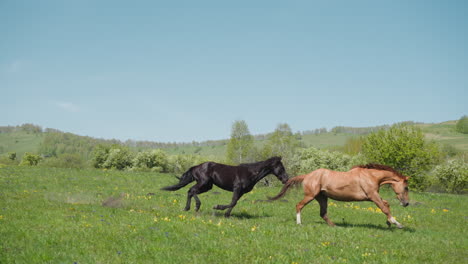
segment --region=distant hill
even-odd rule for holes
[[[228,139],[222,140],[214,140],[201,142],[179,143],[170,143],[146,141],[138,141],[128,140],[124,142],[117,140],[113,140],[99,139],[62,132],[58,130],[49,128],[43,129],[39,126],[31,124],[26,124],[19,126],[0,126],[0,155],[10,152],[16,152],[19,158],[26,152],[38,153],[47,156],[60,155],[64,153],[74,153],[79,155],[88,160],[93,148],[98,144],[118,144],[127,146],[134,150],[142,150],[159,148],[163,149],[170,154],[192,154],[204,156],[225,156]],[[344,145],[349,138],[358,137],[380,129],[384,129],[390,126],[381,126],[361,128],[345,127],[340,126],[334,128],[329,131],[324,128],[296,133],[296,135],[304,147],[315,147],[323,149],[329,149],[338,148]],[[455,127],[456,121],[448,121],[443,123],[431,124],[409,122],[421,128],[427,139],[436,141],[442,144],[448,145],[464,152],[468,152],[468,135],[459,133],[455,131]],[[254,135],[256,146],[262,146],[270,134]]]

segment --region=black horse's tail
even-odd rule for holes
[[[301,175],[292,178],[287,181],[286,184],[284,184],[280,192],[280,193],[273,197],[269,197],[269,200],[276,200],[284,196],[289,188],[295,185],[302,183],[305,177],[305,175]]]
[[[193,167],[187,171],[180,177],[176,177],[179,179],[179,183],[175,185],[165,187],[161,188],[161,190],[172,191],[174,191],[182,188],[195,180],[193,176],[192,171]]]

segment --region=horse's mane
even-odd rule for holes
[[[394,173],[401,178],[405,178],[405,176],[396,170],[389,166],[380,164],[370,163],[369,164],[361,165],[359,165],[352,167],[352,169],[357,168],[372,169],[389,171]]]
[[[281,160],[281,157],[274,156],[276,157],[273,157],[263,161],[251,163],[245,163],[239,164],[239,166],[252,167],[265,164],[266,163],[272,163],[277,160]]]

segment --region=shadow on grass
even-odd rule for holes
[[[409,227],[405,227],[401,229],[399,229],[396,227],[395,226],[389,227],[385,225],[367,224],[354,224],[348,223],[344,222],[346,223],[335,223],[337,227],[348,228],[361,228],[379,230],[386,231],[390,231],[401,230],[401,231],[413,233],[417,231],[413,228]]]
[[[267,214],[257,215],[253,215],[246,212],[233,212],[230,217],[230,218],[241,219],[258,219],[271,217],[272,215]],[[224,212],[222,211],[213,211],[213,216],[225,218],[224,216]]]

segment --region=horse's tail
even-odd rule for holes
[[[289,188],[295,185],[302,183],[306,175],[299,175],[288,180],[283,186],[279,194],[273,197],[269,197],[269,200],[276,200],[284,196]]]
[[[179,183],[175,185],[165,187],[161,188],[161,190],[172,191],[174,191],[182,188],[195,180],[194,175],[193,177],[192,169],[195,167],[193,167],[188,170],[180,177],[175,177],[179,179]]]

